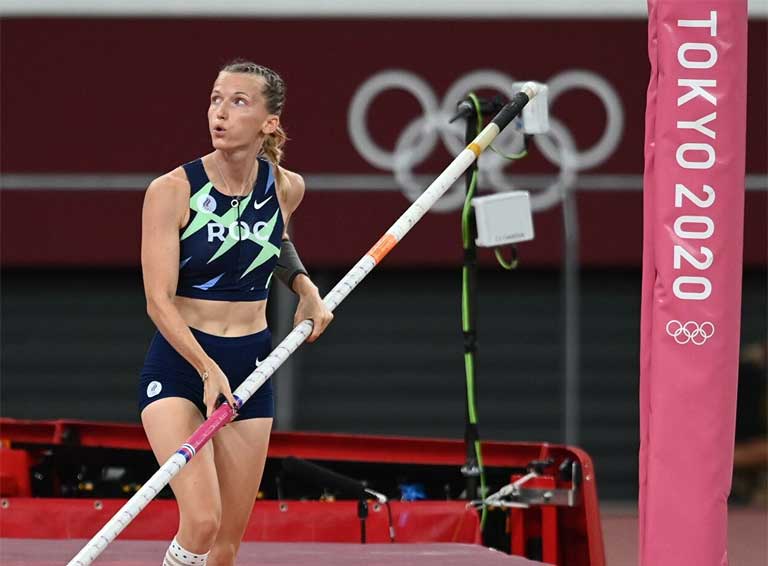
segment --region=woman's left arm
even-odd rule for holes
[[[317,287],[306,273],[299,273],[291,280],[291,290],[298,294],[299,300],[294,319],[294,326],[307,319],[311,319],[313,323],[313,330],[306,342],[313,342],[323,333],[334,317],[333,313],[326,307],[321,298]],[[291,217],[303,199],[305,188],[304,179],[299,175],[280,167],[280,184],[284,186],[281,191],[285,206],[286,215],[283,239],[288,241],[288,232],[287,228]]]

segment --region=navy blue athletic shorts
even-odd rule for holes
[[[156,332],[150,344],[141,373],[139,384],[139,412],[154,401],[169,397],[180,397],[188,399],[196,405],[205,418],[206,412],[202,379],[195,368],[186,361],[160,333]],[[216,362],[228,378],[232,392],[256,369],[258,363],[269,355],[272,348],[270,330],[266,329],[255,334],[238,337],[222,337],[213,335],[191,328],[192,333],[205,352]],[[236,421],[252,418],[274,417],[274,403],[271,379],[268,379],[245,403],[239,410]]]

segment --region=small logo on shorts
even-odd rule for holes
[[[211,213],[215,211],[216,207],[216,202],[214,198],[210,195],[206,195],[199,198],[197,204],[199,209],[206,212]]]
[[[152,381],[148,386],[146,392],[147,396],[150,398],[157,396],[161,392],[162,388],[162,384],[157,381]]]
[[[260,361],[258,357],[257,358],[255,362],[255,366],[258,367],[264,362]]]

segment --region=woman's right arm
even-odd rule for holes
[[[173,302],[177,287],[180,255],[179,234],[186,212],[189,191],[183,171],[176,170],[153,181],[146,190],[142,216],[142,231],[141,260],[148,315],[165,338],[201,375],[208,372],[208,378],[205,383],[205,402],[210,416],[219,394],[223,394],[232,407],[234,402],[228,381],[219,367],[205,352],[195,338]]]

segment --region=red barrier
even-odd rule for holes
[[[27,497],[31,495],[30,475],[29,470],[31,466],[31,460],[28,452],[24,450],[17,450],[0,447],[0,496],[6,497],[8,496]]]
[[[579,499],[574,507],[543,508],[543,523],[526,525],[528,537],[537,532],[547,540],[547,556],[553,563],[571,566],[605,566],[604,551],[594,468],[590,456],[578,448],[541,443],[483,442],[484,463],[488,467],[524,469],[534,461],[553,460],[555,468],[566,460],[579,466]],[[465,463],[465,444],[459,440],[330,434],[273,432],[267,458],[297,457],[326,461],[453,466],[457,469]],[[326,502],[262,500],[257,502],[245,540],[359,541],[359,526],[355,501]],[[43,538],[91,536],[119,507],[123,500],[40,498],[7,498],[0,504],[0,537],[33,536]],[[32,452],[65,446],[67,450],[96,448],[149,449],[143,430],[137,425],[62,420],[54,421],[30,421],[0,418],[0,441],[6,446],[27,448]],[[466,501],[446,501],[393,502],[392,507],[398,542],[480,542],[477,510],[466,508]],[[175,502],[158,499],[124,533],[127,538],[166,538],[173,534],[177,523]],[[386,511],[371,503],[367,533],[371,541],[387,542]],[[570,481],[550,478],[560,488],[571,486]]]
[[[357,515],[357,503],[350,501],[325,502],[309,501],[258,501],[255,505],[243,541],[325,542],[359,542],[360,522]],[[53,498],[8,498],[0,507],[0,536],[8,538],[63,539],[88,539],[123,505],[124,500],[61,499]],[[478,514],[460,501],[429,501],[425,502],[395,502],[391,503],[397,542],[405,543],[424,542],[455,542],[477,544],[481,543]],[[178,525],[178,510],[174,500],[156,500],[121,533],[121,539],[140,540],[170,540],[175,535]],[[385,508],[371,502],[366,527],[366,537],[369,542],[389,542],[387,513]]]

